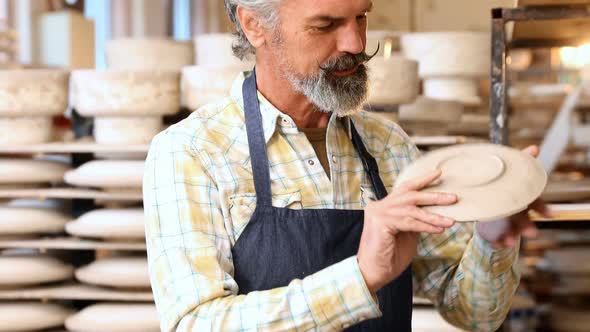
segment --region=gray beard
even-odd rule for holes
[[[368,93],[368,79],[367,68],[364,64],[359,66],[358,70],[353,74],[343,77],[335,77],[329,74],[325,70],[320,70],[318,75],[303,78],[299,78],[289,73],[285,76],[290,82],[296,91],[307,97],[311,103],[315,105],[321,112],[332,113],[340,117],[349,116],[362,111],[362,105],[366,102]]]

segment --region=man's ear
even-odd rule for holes
[[[258,16],[252,11],[245,8],[241,6],[238,6],[237,11],[237,15],[238,19],[243,31],[247,38],[254,48],[258,48],[265,44],[265,31],[264,27],[260,23]]]

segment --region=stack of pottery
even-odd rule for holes
[[[553,292],[557,295],[590,295],[590,249],[586,247],[573,247],[554,250],[550,250],[545,253],[544,261],[542,262],[540,267],[545,270],[550,272],[556,276],[557,282]]]
[[[141,257],[133,257],[110,257],[99,259],[85,266],[78,268],[75,272],[76,279],[83,283],[97,286],[114,288],[132,290],[149,290],[150,284],[147,259],[145,256]]]
[[[74,267],[52,256],[40,253],[36,250],[5,250],[0,252],[0,274],[0,289],[16,291],[71,280],[74,275]],[[68,316],[72,315],[74,311],[62,305],[53,303],[28,302],[0,301],[0,331],[38,331],[63,326],[64,322]]]
[[[101,332],[105,331],[114,332],[159,332],[160,330],[157,311],[154,304],[142,303],[101,303],[91,305],[83,309],[78,313],[70,317],[65,321],[65,325],[68,331],[75,332]]]
[[[108,41],[105,49],[107,67],[110,69],[127,70],[173,71],[178,72],[184,67],[193,64],[194,51],[192,42],[183,42],[166,39],[158,39],[123,38]]]
[[[51,204],[47,204],[37,201],[23,201],[15,200],[9,203],[0,205],[0,239],[17,239],[38,238],[45,235],[54,235],[64,233],[64,228],[69,218],[56,207]]]
[[[147,144],[159,132],[163,129],[163,116],[177,113],[180,107],[180,72],[181,68],[192,63],[192,46],[188,43],[162,39],[122,39],[108,42],[106,52],[108,69],[104,71],[90,70],[77,70],[72,73],[72,105],[81,115],[94,118],[94,136],[97,143],[112,144]]]
[[[48,255],[43,255],[36,251],[21,251],[13,252],[5,251],[0,254],[0,269],[3,271],[10,271],[10,273],[0,273],[0,288],[16,289],[20,288],[37,286],[49,283],[59,282],[69,280],[74,276],[74,268],[58,259]]]
[[[74,186],[96,188],[111,192],[136,192],[141,191],[145,162],[141,160],[95,160],[86,163],[75,169],[67,172],[64,177],[66,183]]]
[[[419,93],[418,62],[403,57],[399,55],[385,55],[383,56],[376,56],[368,63],[369,71],[369,93],[368,102],[369,106],[390,106],[411,103],[415,100]]]
[[[470,32],[430,32],[428,33],[408,33],[401,36],[402,51],[406,57],[418,61],[420,76],[424,81],[424,93],[427,97],[461,102],[467,105],[477,105],[482,102],[478,92],[480,79],[489,76],[491,52],[490,38],[488,33]]]
[[[399,32],[383,30],[368,30],[367,33],[366,45],[365,49],[368,54],[373,54],[379,48],[377,55],[381,57],[385,56],[389,56],[395,51],[399,48]]]
[[[463,111],[463,106],[460,102],[432,99],[421,95],[413,104],[403,105],[399,107],[399,122],[403,129],[409,131],[415,135],[447,135],[450,125],[460,121]]]
[[[39,159],[32,159],[24,158],[20,159],[14,158],[0,158],[0,187],[5,188],[34,188],[47,186],[51,184],[63,182],[63,175],[71,168],[66,164],[58,161]]]
[[[72,235],[84,238],[97,239],[108,241],[129,241],[136,242],[145,240],[145,232],[144,213],[142,208],[129,208],[127,209],[100,209],[91,211],[84,214],[75,220],[66,224],[65,228],[68,233]]]
[[[109,70],[104,71],[88,70],[77,70],[72,73],[72,99],[74,108],[82,115],[88,117],[94,117],[94,136],[97,143],[112,144],[145,144],[150,142],[153,137],[163,129],[163,116],[176,113],[179,109],[180,88],[179,83],[179,74],[175,72],[163,71]]]
[[[194,110],[202,106],[228,96],[232,85],[235,79],[243,72],[252,70],[254,67],[254,61],[250,59],[241,60],[234,56],[231,48],[235,38],[232,34],[203,34],[195,38],[195,54],[196,66],[185,67],[182,71],[182,105],[192,110]]]
[[[47,331],[47,329],[62,327],[65,323],[66,319],[75,313],[75,311],[62,305],[54,303],[28,302],[0,302],[0,332],[33,331]]]
[[[59,70],[28,70],[0,70],[0,144],[29,144],[49,142],[53,137],[53,117],[64,113],[67,108],[68,100],[69,72]]]

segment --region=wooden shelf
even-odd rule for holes
[[[77,300],[100,301],[118,301],[141,302],[149,302],[153,301],[153,295],[150,290],[142,291],[130,291],[106,288],[74,283],[63,284],[22,289],[8,289],[0,290],[0,300]]]
[[[135,251],[146,251],[146,244],[142,242],[133,243],[129,242],[108,242],[82,239],[71,237],[61,237],[59,238],[46,238],[38,239],[16,240],[0,240],[0,249],[52,249],[75,250],[112,250]]]
[[[40,189],[37,188],[33,189],[0,189],[0,198],[23,198],[44,200],[45,199],[93,199],[103,201],[142,201],[142,194],[140,191],[136,192],[106,192],[98,190],[74,188],[44,188]]]
[[[487,142],[486,140],[479,138],[464,136],[412,136],[411,138],[412,142],[418,146],[446,146],[450,145],[461,144],[478,143]]]
[[[544,218],[535,213],[531,213],[532,220],[536,222],[551,222],[558,221],[562,222],[564,221],[568,222],[583,221],[583,222],[590,221],[590,204],[549,204],[548,206],[550,211],[553,213],[554,217],[550,219]]]
[[[150,145],[119,145],[115,144],[111,145],[104,144],[100,144],[90,141],[78,141],[76,142],[55,142],[38,144],[18,145],[0,145],[0,154],[48,154],[53,153],[58,154],[81,153],[147,153]]]

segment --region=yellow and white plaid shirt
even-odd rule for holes
[[[285,287],[237,296],[239,285],[234,281],[231,249],[246,226],[255,207],[256,200],[244,119],[242,91],[243,76],[235,81],[230,97],[195,111],[189,118],[169,128],[154,138],[148,155],[144,180],[144,204],[147,220],[146,230],[150,277],[163,331],[335,331],[382,314],[367,289],[354,256],[301,280],[294,280]],[[518,251],[512,249],[497,251],[473,232],[473,224],[459,224],[441,235],[423,235],[419,244],[418,256],[413,263],[414,294],[432,300],[446,319],[458,326],[470,331],[494,331],[504,320],[519,278],[514,266]],[[361,209],[375,197],[371,186],[350,140],[345,122],[333,116],[328,124],[327,145],[332,180],[327,176],[305,134],[299,131],[292,119],[275,108],[260,95],[264,131],[271,167],[273,206],[297,209]],[[391,189],[400,170],[420,153],[400,128],[364,111],[352,118],[368,150],[377,160],[382,178],[387,188]]]

